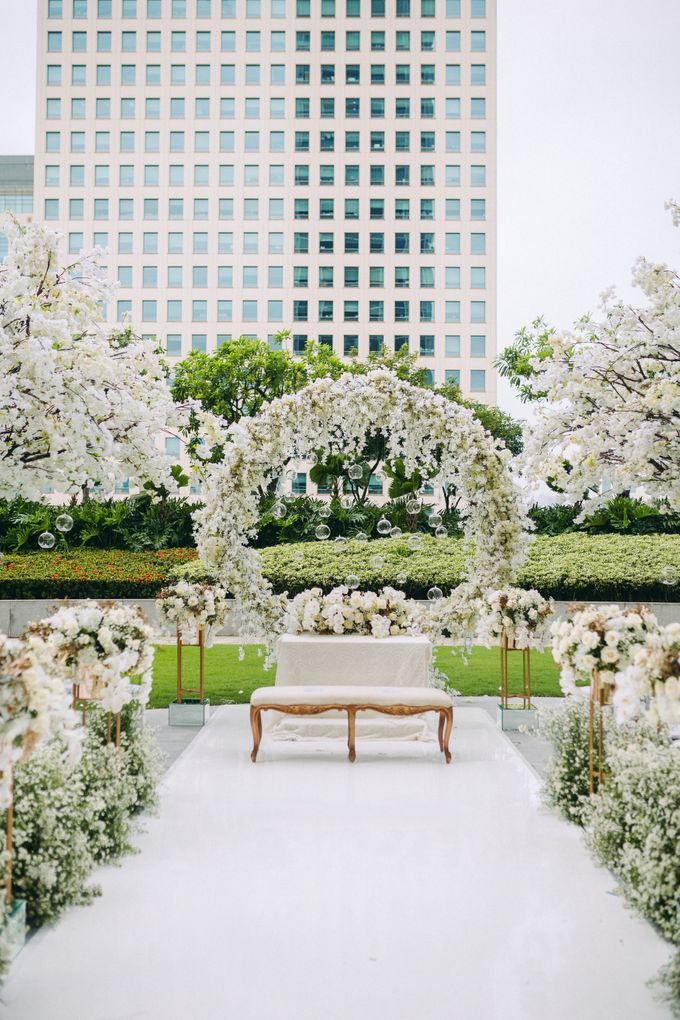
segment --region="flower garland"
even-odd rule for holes
[[[364,374],[314,380],[298,392],[272,400],[258,415],[234,423],[224,432],[218,430],[208,444],[227,440],[221,461],[204,466],[203,507],[194,514],[196,540],[201,560],[236,598],[246,633],[269,637],[285,628],[285,611],[263,574],[259,553],[248,545],[257,524],[258,490],[280,475],[290,458],[325,459],[332,453],[360,457],[368,439],[380,429],[386,439],[386,460],[402,459],[407,475],[419,470],[433,485],[454,484],[460,494],[464,531],[474,550],[467,578],[479,589],[510,582],[524,558],[529,535],[525,504],[508,465],[512,456],[502,443],[489,435],[471,411],[430,390],[415,387],[384,368]]]
[[[204,643],[207,648],[212,644],[214,630],[222,625],[229,611],[226,591],[221,585],[213,584],[203,581],[193,583],[187,580],[180,580],[175,583],[162,589],[158,594],[156,604],[160,622],[168,628],[204,628]]]
[[[643,714],[652,723],[662,722],[671,728],[680,724],[680,623],[673,623],[647,636],[645,644],[634,648],[630,664],[616,674],[616,688],[613,700],[616,721],[622,725]]]
[[[139,608],[115,602],[63,605],[51,616],[26,628],[25,639],[46,669],[67,667],[71,670],[73,679],[88,691],[87,696],[95,698],[106,711],[119,713],[124,705],[134,701],[146,704],[151,686],[151,675],[154,653],[153,632]],[[132,676],[140,677],[141,683],[133,683]]]
[[[487,647],[498,644],[504,632],[516,648],[530,648],[543,649],[550,643],[549,622],[554,612],[554,602],[550,599],[546,599],[537,591],[508,586],[501,590],[487,590],[479,601],[480,609],[480,617],[477,629],[477,639]]]
[[[12,801],[12,778],[15,767],[25,762],[35,749],[57,734],[65,739],[70,757],[78,757],[80,732],[77,717],[69,705],[64,677],[44,670],[30,648],[22,641],[0,635],[0,809],[7,809]]]
[[[553,659],[561,667],[560,685],[565,694],[575,694],[579,688],[589,685],[593,671],[597,671],[601,682],[611,688],[615,686],[618,672],[629,664],[636,649],[645,645],[651,636],[658,633],[658,624],[655,616],[643,607],[639,607],[635,610],[623,609],[615,605],[589,607],[576,611],[571,619],[558,621],[551,627]]]
[[[286,629],[288,633],[353,634],[372,634],[375,638],[420,633],[417,610],[406,598],[403,592],[387,586],[378,592],[350,590],[347,586],[341,585],[332,589],[326,596],[320,588],[309,589],[295,596],[288,604],[286,615]]]

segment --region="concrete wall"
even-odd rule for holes
[[[19,636],[27,624],[41,619],[49,615],[51,608],[59,604],[54,600],[0,600],[0,632],[13,637]],[[680,603],[665,602],[652,602],[647,605],[655,614],[661,624],[680,622]],[[126,604],[134,604],[139,606],[153,625],[157,625],[157,617],[154,600],[148,599],[120,600]],[[238,636],[240,631],[240,619],[238,613],[232,612],[228,618],[227,624],[219,634],[223,636]],[[565,616],[568,603],[556,602],[556,611],[558,616]],[[633,607],[638,603],[620,603],[624,606]]]

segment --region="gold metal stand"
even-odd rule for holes
[[[197,627],[198,642],[183,642],[181,628],[177,626],[177,665],[176,669],[177,679],[177,703],[181,704],[183,698],[192,697],[197,697],[200,703],[204,703],[204,661],[205,639],[204,630],[202,626]],[[199,688],[184,687],[182,683],[182,647],[199,647]]]
[[[611,704],[613,690],[611,686],[601,682],[599,671],[593,670],[591,674],[589,709],[589,789],[590,795],[597,793],[603,781],[605,773],[604,742],[603,709]]]
[[[72,687],[72,706],[73,710],[78,710],[80,708],[82,715],[82,723],[83,727],[87,727],[87,705],[95,699],[87,697],[81,696],[80,691],[81,684],[74,681]]]
[[[6,861],[4,879],[6,905],[10,908],[13,900],[12,876],[13,866],[13,801],[11,800],[6,812],[6,841],[5,845]],[[13,797],[13,791],[11,786],[10,791],[10,797]]]
[[[513,641],[509,640],[508,635],[504,632],[501,637],[500,648],[500,676],[501,706],[504,710],[510,708],[510,699],[522,699],[522,708],[527,709],[531,708],[531,648],[518,649]],[[520,651],[522,655],[522,691],[517,693],[510,691],[508,660],[508,653],[512,651]]]
[[[119,712],[115,714],[115,745],[117,749],[120,749],[121,735],[121,713]],[[109,711],[107,714],[107,743],[111,743],[112,737],[112,721],[113,713]]]

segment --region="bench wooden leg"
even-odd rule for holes
[[[250,713],[250,718],[253,737],[253,749],[251,755],[251,761],[255,763],[262,735],[262,727],[261,710],[255,706],[251,706]]]
[[[449,742],[452,730],[453,722],[453,705],[443,710],[446,719],[445,728],[443,736],[443,746],[442,748],[445,758],[447,764],[451,762],[451,753],[449,747]]]
[[[356,708],[352,707],[348,707],[348,737],[349,759],[350,762],[354,762],[356,758],[355,739],[356,741]]]
[[[439,714],[439,718],[438,735],[440,751],[444,752],[444,740],[443,740],[445,720],[445,710],[440,710],[438,714]]]

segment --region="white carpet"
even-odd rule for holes
[[[436,744],[361,744],[355,766],[346,762],[344,744],[263,744],[257,765],[251,765],[247,705],[220,709],[170,771],[164,785],[161,813],[139,840],[141,853],[99,873],[104,895],[90,907],[72,909],[54,929],[41,931],[18,957],[3,995],[5,1015],[13,1020],[443,1020],[654,1020],[669,1016],[644,985],[668,956],[668,949],[646,923],[632,916],[614,894],[611,875],[591,863],[577,830],[540,807],[538,780],[481,709],[458,709],[452,744],[454,763],[444,766]]]

